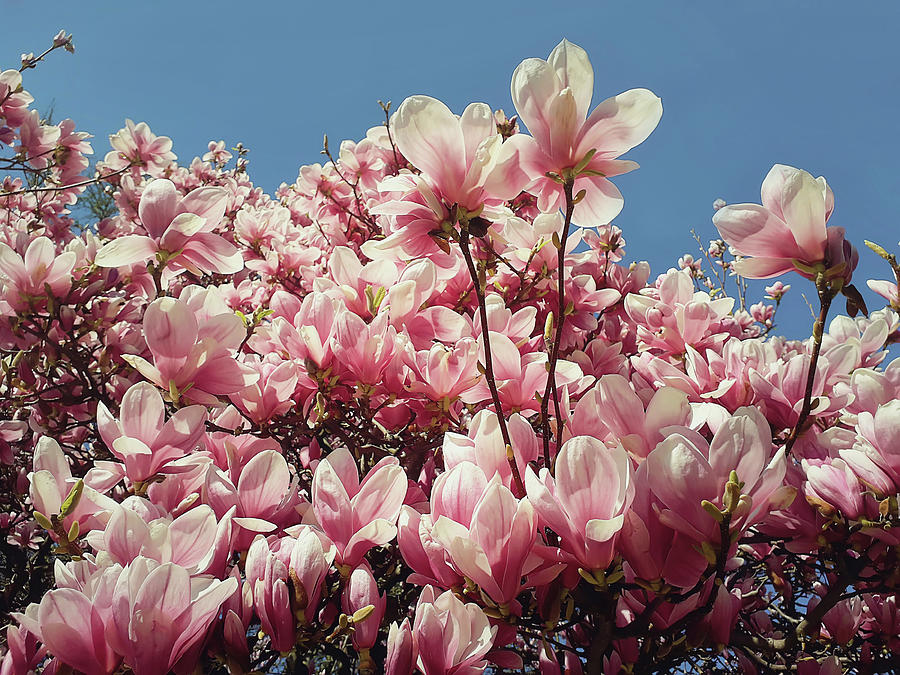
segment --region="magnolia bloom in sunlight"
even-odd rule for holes
[[[169,137],[155,135],[144,121],[136,124],[132,120],[128,119],[125,127],[109,137],[113,150],[106,155],[103,163],[111,170],[121,170],[130,165],[144,167],[151,176],[159,176],[164,170],[168,166],[177,159],[175,154],[171,152],[173,144]]]
[[[594,74],[589,58],[581,47],[564,39],[551,53],[547,61],[536,58],[525,59],[512,75],[511,94],[518,113],[531,135],[515,134],[508,143],[519,150],[523,170],[533,179],[527,190],[538,196],[538,208],[544,213],[566,207],[563,185],[547,174],[551,173],[561,178],[578,170],[572,194],[585,190],[584,198],[575,207],[573,220],[583,225],[596,226],[607,224],[621,212],[624,201],[618,189],[607,179],[639,168],[636,162],[616,158],[643,142],[656,127],[662,115],[662,101],[648,89],[633,89],[603,101],[588,115],[593,92]]]
[[[442,102],[427,96],[408,97],[401,105],[392,121],[397,147],[423,174],[436,193],[449,205],[458,204],[469,210],[475,210],[488,199],[507,200],[518,195],[527,178],[520,171],[514,148],[503,144],[501,136],[497,133],[491,108],[485,103],[471,103],[459,118]]]
[[[827,271],[829,277],[841,277],[848,281],[859,258],[855,248],[844,240],[844,228],[825,226],[834,208],[834,196],[824,177],[813,178],[808,172],[776,163],[764,179],[761,190],[761,204],[736,204],[723,207],[713,216],[713,222],[726,242],[745,258],[734,262],[734,272],[747,278],[769,278],[794,270],[809,278],[815,278],[816,271]]]
[[[98,403],[97,416],[98,430],[108,448],[116,457],[124,462],[124,473],[133,481],[143,481],[151,477],[172,461],[181,457],[198,446],[205,431],[206,408],[198,405],[185,407],[175,412],[167,422],[164,403],[160,393],[152,384],[142,382],[131,386],[123,397],[118,421],[102,401]]]
[[[422,174],[418,176],[407,173],[388,178],[379,185],[379,190],[398,194],[399,199],[386,201],[369,210],[374,215],[386,216],[390,224],[385,240],[366,242],[362,249],[371,258],[383,257],[398,248],[407,256],[435,254],[440,250],[433,238],[445,222],[453,225],[472,214],[491,220],[502,216],[490,209],[519,195],[530,178],[521,170],[517,147],[503,140],[497,132],[490,106],[483,103],[471,103],[459,118],[442,102],[427,96],[413,96],[406,99],[392,118],[391,125],[398,149]]]
[[[72,271],[76,261],[76,254],[71,251],[57,253],[56,247],[48,237],[37,237],[30,242],[22,257],[7,244],[0,242],[0,297],[16,310],[21,310],[27,307],[30,302],[35,300],[46,301],[47,289],[56,297],[63,297],[72,286]]]
[[[412,631],[418,654],[416,666],[426,675],[442,675],[452,673],[472,674],[483,671],[487,664],[483,659],[492,646],[498,630],[497,626],[492,626],[481,608],[474,603],[463,603],[450,590],[438,595],[430,584],[422,590],[417,606]]]
[[[144,333],[147,345],[154,359],[153,364],[140,357],[128,355],[122,357],[145,377],[168,393],[171,400],[176,401],[181,398],[203,404],[213,404],[218,401],[217,396],[235,393],[255,383],[259,376],[253,369],[235,360],[232,355],[245,335],[245,329],[239,317],[232,313],[224,313],[209,318],[201,325],[187,303],[165,296],[150,304],[144,314]]]
[[[182,197],[173,183],[166,179],[158,179],[150,183],[141,196],[137,212],[147,235],[132,234],[118,237],[107,244],[96,254],[95,263],[102,267],[121,267],[156,259],[158,264],[179,270],[185,269],[195,274],[208,273],[231,274],[243,269],[243,258],[234,245],[212,231],[220,224],[224,215],[228,196],[223,188],[210,186],[198,188]]]
[[[579,436],[566,441],[556,459],[556,477],[552,476],[547,468],[542,468],[539,477],[530,468],[526,474],[528,498],[544,523],[560,536],[562,549],[579,565],[587,571],[605,569],[614,558],[616,538],[624,523],[624,515],[634,497],[631,461],[622,446],[608,448],[601,440],[588,436]]]
[[[310,516],[314,515],[318,525],[332,540],[337,548],[336,562],[353,567],[358,565],[367,551],[374,546],[382,546],[393,540],[397,533],[396,522],[407,491],[407,478],[396,457],[387,457],[379,462],[360,480],[357,465],[349,451],[342,448],[332,452],[320,462],[314,475],[312,486],[312,507]]]

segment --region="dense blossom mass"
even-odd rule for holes
[[[715,205],[719,240],[655,278],[645,262],[626,262],[623,232],[611,222],[625,203],[613,179],[638,165],[622,156],[648,138],[662,118],[661,100],[645,88],[630,90],[593,105],[594,74],[586,51],[564,39],[546,59],[526,58],[511,76],[516,117],[474,102],[458,115],[434,98],[412,95],[359,142],[347,141],[269,196],[249,181],[245,148],[212,141],[204,157],[179,165],[171,140],[129,120],[90,174],[91,142],[71,121],[42,121],[21,76],[56,49],[71,49],[71,37],[61,32],[48,51],[0,74],[0,161],[7,171],[0,188],[0,616],[4,628],[0,675],[321,672],[466,674],[507,669],[554,674],[685,671],[836,673],[889,671],[900,652],[900,512],[900,359],[887,363],[887,346],[898,339],[900,268],[893,253],[870,243],[897,278],[867,282],[888,304],[870,313],[853,277],[859,254],[831,218],[836,199],[824,178],[779,164],[763,180],[760,204]],[[804,286],[818,313],[809,339],[797,342],[772,335],[777,307],[791,286]],[[742,279],[785,276],[752,305]],[[831,311],[838,295],[846,296],[848,317]]]

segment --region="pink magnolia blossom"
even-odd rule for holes
[[[338,316],[335,322],[336,331],[332,345],[333,350],[342,369],[348,373],[350,377],[364,387],[374,385],[383,381],[386,370],[396,358],[397,331],[388,323],[390,317],[384,312],[368,323],[352,312],[345,311]]]
[[[111,598],[107,597],[105,603],[99,607],[95,606],[93,599],[73,588],[61,588],[47,592],[41,600],[40,605],[32,605],[26,613],[29,621],[20,620],[29,630],[39,637],[47,649],[64,663],[88,675],[109,675],[117,669],[123,657],[108,643],[107,628],[111,619]]]
[[[407,386],[410,391],[423,394],[431,400],[438,402],[452,402],[459,397],[472,391],[481,377],[477,369],[478,357],[478,343],[470,338],[464,338],[449,348],[436,342],[427,350],[418,350],[414,355],[406,354],[405,361],[416,376]]]
[[[432,514],[434,521],[432,535],[445,549],[454,566],[477,585],[499,605],[507,605],[515,599],[522,587],[522,578],[529,570],[525,568],[535,542],[537,519],[529,500],[517,500],[496,475],[487,485],[476,503],[468,526],[445,516]]]
[[[414,572],[409,578],[410,582],[422,585],[431,584],[448,589],[463,582],[462,574],[453,565],[451,556],[433,531],[435,522],[442,518],[451,520],[468,529],[471,525],[473,513],[487,487],[488,480],[483,469],[469,461],[460,461],[436,478],[431,488],[430,513],[422,514],[408,506],[403,506],[399,519],[398,543],[401,554]]]
[[[238,347],[246,333],[242,321],[232,313],[214,316],[201,325],[187,303],[165,296],[156,300],[147,307],[143,322],[146,341],[154,360],[153,365],[141,357],[126,355],[122,357],[149,380],[165,391],[173,401],[184,399],[198,403],[213,404],[218,403],[218,396],[235,393],[255,383],[259,377],[257,373],[233,358],[232,351]]]
[[[500,400],[504,410],[512,412],[525,411],[527,415],[538,412],[541,406],[535,394],[542,394],[546,385],[548,356],[543,350],[522,354],[509,337],[492,331],[490,334],[490,345],[494,364],[493,368]],[[557,387],[561,392],[578,391],[586,384],[581,371],[577,364],[561,358],[557,363],[556,374]],[[487,383],[483,378],[473,388],[462,395],[462,400],[467,403],[476,403],[489,400],[491,396]],[[483,363],[484,341],[480,335],[478,341],[480,360]]]
[[[402,103],[392,121],[394,137],[399,150],[420,170],[435,192],[449,206],[457,204],[473,212],[488,199],[507,200],[517,196],[527,179],[518,168],[518,158],[503,142],[496,130],[491,108],[483,103],[471,103],[458,119],[442,102],[427,96],[411,96]]]
[[[172,562],[186,569],[193,574],[210,572],[217,562],[228,557],[231,553],[232,511],[218,522],[212,509],[207,505],[199,505],[174,518],[157,510],[151,503],[136,497],[132,497],[114,508],[108,523],[103,530],[94,530],[87,535],[87,540],[98,554],[97,559],[105,563],[107,559],[124,566],[141,556],[161,563]]]
[[[491,208],[518,195],[529,179],[519,167],[518,151],[497,133],[490,107],[483,103],[471,103],[458,119],[442,102],[427,96],[411,96],[403,102],[392,119],[391,126],[398,149],[422,173],[419,177],[405,174],[383,181],[379,189],[397,193],[401,197],[369,209],[372,214],[389,217],[391,234],[381,241],[370,241],[363,247],[369,257],[378,258],[394,247],[410,256],[438,253],[439,248],[430,238],[434,233],[440,234],[443,223],[454,226],[453,218],[484,215],[489,221],[500,215]]]
[[[343,611],[349,616],[371,605],[373,612],[361,621],[354,623],[353,642],[354,648],[358,651],[370,649],[374,646],[386,608],[386,595],[379,594],[378,587],[371,568],[367,562],[363,561],[360,565],[353,569],[346,581],[341,601]]]
[[[286,413],[294,404],[292,398],[300,378],[296,365],[291,361],[259,360],[249,358],[244,362],[259,373],[259,378],[256,383],[229,396],[230,400],[252,420],[258,424],[266,422],[274,417]]]
[[[487,664],[484,658],[491,648],[498,629],[492,626],[481,608],[473,603],[463,603],[449,590],[437,596],[432,586],[425,586],[417,603],[413,629],[413,633],[418,655],[416,666],[426,675],[475,675],[483,671]]]
[[[537,475],[531,469],[525,475],[529,501],[533,505],[542,522],[560,536],[562,548],[586,571],[605,570],[610,564],[615,554],[616,540],[624,522],[624,515],[634,497],[631,460],[621,446],[609,448],[597,439],[589,436],[579,436],[566,441],[556,458],[554,476],[545,468]]]
[[[147,383],[139,383],[130,387],[121,400],[119,421],[115,419],[103,402],[98,403],[97,416],[98,429],[108,449],[125,464],[124,473],[133,482],[145,481],[164,469],[170,462],[187,454],[200,445],[205,432],[206,409],[202,406],[188,406],[177,411],[166,421],[164,403],[158,389]]]
[[[0,115],[4,120],[4,126],[19,127],[23,124],[30,105],[34,100],[30,94],[22,89],[22,75],[18,70],[10,69],[0,72]],[[3,142],[9,143],[5,139]]]
[[[317,615],[324,582],[334,560],[336,549],[325,536],[307,526],[299,526],[293,536],[283,537],[270,543],[261,535],[257,535],[250,547],[245,568],[248,584],[252,593],[253,603],[264,630],[272,638],[273,646],[281,651],[289,651],[295,642],[296,621],[312,622]],[[294,588],[294,594],[291,598],[290,588]],[[301,597],[304,604],[298,603]]]
[[[667,507],[661,513],[665,523],[699,542],[718,540],[718,524],[700,504],[705,499],[721,508],[723,504],[723,491],[731,471],[735,471],[739,480],[743,483],[742,494],[747,496],[736,507],[731,523],[732,530],[748,526],[769,508],[778,508],[786,497],[780,490],[786,467],[783,451],[773,452],[770,427],[760,412],[754,408],[742,408],[720,426],[709,444],[690,432],[672,433],[653,450],[646,459],[650,491]]]
[[[225,164],[232,158],[232,154],[225,149],[225,142],[220,140],[221,141],[210,141],[208,145],[208,152],[203,155],[202,161],[207,162],[211,162],[217,164]]]
[[[105,638],[137,675],[165,675],[196,642],[203,639],[211,622],[215,619],[223,602],[238,589],[238,582],[233,576],[223,581],[210,577],[192,576],[183,568],[173,563],[160,564],[144,558],[138,558],[123,570],[112,592],[110,603],[111,618]]]
[[[104,164],[113,171],[121,170],[130,165],[143,168],[150,175],[156,177],[160,176],[166,167],[176,160],[175,154],[171,152],[172,142],[170,138],[153,134],[147,124],[143,122],[136,124],[129,119],[126,123],[126,127],[110,137],[110,143],[114,149],[104,158]]]
[[[44,124],[37,110],[31,110],[25,117],[19,130],[21,143],[18,149],[26,158],[27,162],[32,166],[39,169],[44,169],[52,163],[52,153],[56,148],[61,136],[61,130],[57,125]]]
[[[741,255],[751,257],[734,262],[734,272],[749,278],[770,278],[795,269],[805,276],[813,278],[813,270],[820,266],[822,271],[840,266],[834,273],[848,279],[858,259],[855,250],[847,250],[843,237],[843,228],[825,228],[834,207],[834,195],[823,177],[815,178],[805,171],[788,166],[775,164],[762,183],[761,197],[762,205],[740,204],[725,206],[714,215],[713,221],[725,241]]]
[[[587,435],[616,442],[635,457],[644,458],[666,436],[666,427],[679,426],[688,426],[691,419],[691,409],[685,394],[674,387],[663,387],[656,389],[646,406],[625,378],[617,374],[609,374],[600,378],[595,386],[576,403],[571,423],[567,429],[573,436]]]
[[[662,580],[671,585],[688,589],[696,583],[709,563],[695,547],[695,540],[665,524],[661,516],[663,505],[647,487],[648,465],[644,461],[635,472],[635,497],[630,510],[626,512],[619,542],[619,546],[635,577],[647,581],[657,581]]]
[[[273,649],[283,652],[290,650],[295,642],[295,618],[291,605],[288,570],[284,562],[272,554],[264,537],[258,535],[251,545],[247,556],[246,569],[248,586],[251,590],[256,614],[260,621],[262,630],[269,636]]]
[[[387,640],[387,653],[384,664],[385,675],[411,675],[418,656],[411,625],[408,618],[404,618],[403,622],[399,625],[395,622],[390,624]]]
[[[105,245],[96,255],[95,263],[102,267],[123,267],[155,259],[156,264],[171,270],[185,269],[196,275],[216,273],[231,274],[243,269],[243,258],[234,245],[212,231],[218,227],[225,213],[227,194],[221,187],[200,187],[182,197],[173,183],[166,179],[156,179],[143,191],[138,208],[139,217],[147,235],[132,234],[120,236]]]
[[[235,549],[247,548],[257,532],[269,533],[296,524],[299,501],[296,478],[292,476],[286,460],[281,453],[273,449],[267,449],[256,454],[242,466],[231,466],[229,473],[213,468],[207,470],[205,482],[202,486],[203,497],[221,519],[232,508],[236,509],[234,521],[240,528],[234,542]]]
[[[58,253],[55,245],[46,237],[36,237],[30,241],[22,257],[5,243],[0,242],[0,296],[15,310],[23,310],[36,301],[46,302],[47,296],[47,286],[54,297],[64,297],[72,286],[72,271],[77,259],[76,253],[72,251]]]
[[[484,408],[473,416],[466,436],[450,432],[445,434],[442,448],[447,471],[463,462],[470,462],[478,466],[488,478],[498,473],[504,485],[512,489],[512,475],[496,412]],[[526,466],[537,458],[539,451],[539,440],[530,424],[519,413],[515,413],[506,420],[510,435],[512,448],[520,475],[525,475]]]
[[[47,654],[47,647],[40,644],[38,637],[29,631],[10,623],[6,629],[6,652],[0,659],[0,675],[25,675],[32,672],[36,672],[38,666],[45,658]]]
[[[407,491],[406,476],[397,459],[392,457],[385,458],[373,467],[360,482],[357,464],[347,449],[337,449],[321,460],[316,469],[312,485],[312,510],[318,524],[336,545],[338,563],[351,567],[358,565],[367,551],[374,546],[382,546],[393,540],[397,533],[396,522]]]
[[[832,459],[828,461],[803,460],[803,467],[807,480],[803,490],[807,500],[827,515],[831,515],[838,511],[847,518],[854,519],[861,517],[866,512],[858,478],[843,459]]]
[[[633,170],[639,166],[634,162],[616,158],[644,141],[656,127],[662,115],[661,100],[647,89],[633,89],[603,101],[588,115],[593,92],[594,76],[593,69],[585,50],[564,39],[551,53],[547,61],[535,58],[525,59],[512,75],[511,94],[518,113],[532,135],[516,134],[509,140],[521,153],[522,167],[533,181],[527,189],[538,195],[538,208],[543,212],[555,211],[565,205],[563,186],[546,175],[551,172],[563,178],[581,164],[590,152],[594,153],[574,181],[573,194],[585,189],[585,197],[575,206],[574,222],[595,226],[607,224],[621,212],[624,203],[619,190],[607,179]]]
[[[78,482],[72,475],[71,469],[57,441],[44,435],[38,441],[34,449],[33,471],[28,474],[30,485],[30,494],[34,510],[49,518],[60,514],[60,508]],[[81,532],[85,532],[95,527],[102,527],[108,518],[108,512],[116,506],[116,502],[84,484],[82,493],[74,509],[60,520],[63,528],[68,531],[77,520]]]
[[[702,504],[706,501],[719,510],[725,508],[725,487],[733,470],[742,484],[740,498],[729,506],[733,511],[729,527],[731,532],[739,532],[761,519],[771,510],[782,508],[791,501],[794,492],[782,484],[786,469],[783,449],[773,453],[770,428],[764,417],[754,408],[742,408],[719,424],[710,444],[690,429],[671,429],[668,436],[653,449],[641,465],[635,477],[636,498],[631,511],[626,517],[621,540],[625,555],[637,575],[648,580],[663,578],[674,586],[690,587],[697,581],[709,562],[699,551],[704,544],[716,551],[721,544],[719,523]]]
[[[866,410],[859,412],[857,425],[858,435],[852,448],[840,449],[840,456],[863,482],[875,490],[877,494],[886,495],[892,494],[900,490],[900,400],[893,400],[877,406],[874,414]]]

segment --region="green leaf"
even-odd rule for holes
[[[60,507],[60,516],[64,518],[72,514],[77,507],[83,492],[84,486],[84,481],[79,478]]]

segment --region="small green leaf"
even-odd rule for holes
[[[81,497],[84,487],[84,481],[79,478],[60,507],[60,516],[64,518],[72,514],[77,507]]]

